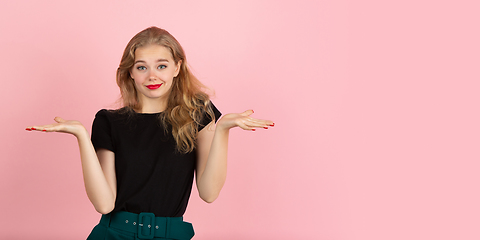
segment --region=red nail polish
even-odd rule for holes
[[[46,132],[46,130],[44,129],[41,131]]]
[[[268,129],[268,127],[264,127],[264,129]]]
[[[31,131],[33,130],[29,128],[27,128],[24,130]]]
[[[252,129],[252,131],[255,131],[255,129]]]
[[[273,127],[275,124],[276,123],[271,123],[273,124],[269,125]]]
[[[32,127],[31,130],[35,130],[37,129]]]

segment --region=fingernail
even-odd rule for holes
[[[264,129],[268,129],[268,127],[264,127]]]
[[[31,131],[33,130],[29,128],[27,128],[24,130]]]
[[[32,127],[31,130],[35,130],[37,129]]]
[[[255,129],[252,129],[252,131],[255,131]]]
[[[252,108],[252,113],[254,113],[254,110]]]
[[[273,127],[275,124],[276,123],[271,123],[273,124],[269,125]]]
[[[46,130],[44,129],[41,131],[46,132]]]

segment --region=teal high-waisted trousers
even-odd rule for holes
[[[86,240],[138,240],[142,239],[183,240],[190,240],[194,235],[193,224],[183,221],[183,217],[157,217],[152,213],[144,213],[136,214],[128,212],[117,212],[103,215],[98,225],[96,225]]]

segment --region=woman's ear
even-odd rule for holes
[[[179,60],[177,64],[176,63],[176,67],[174,77],[177,77],[181,68],[182,60]]]

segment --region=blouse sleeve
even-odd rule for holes
[[[110,122],[108,118],[108,110],[103,109],[98,111],[93,122],[92,129],[91,140],[95,150],[102,148],[115,152],[114,143],[113,145],[112,137],[111,126]]]
[[[198,127],[198,131],[200,131],[213,120],[208,113],[205,113],[205,115],[201,123]],[[221,113],[212,102],[210,102],[211,110],[212,108],[215,118],[215,124],[221,116],[222,115]]]

